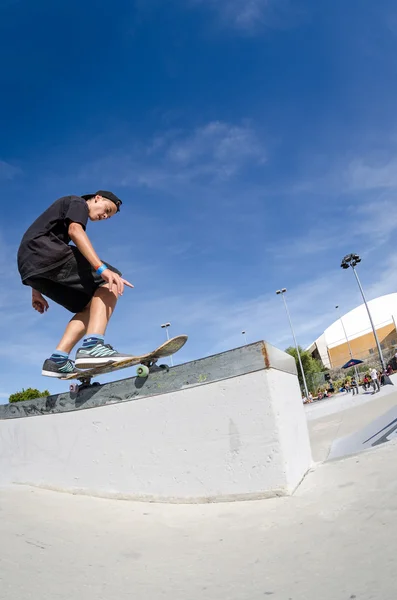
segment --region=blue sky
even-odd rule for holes
[[[124,200],[122,212],[109,222],[89,223],[88,233],[99,255],[118,267],[136,288],[125,292],[109,327],[107,340],[121,351],[144,352],[164,341],[160,323],[171,321],[171,334],[187,333],[190,341],[174,360],[182,362],[239,346],[243,341],[241,331],[246,329],[248,341],[264,339],[283,349],[291,343],[291,333],[276,289],[287,286],[289,304],[299,343],[307,345],[335,320],[335,303],[346,313],[361,302],[353,274],[339,268],[341,257],[354,250],[364,258],[359,272],[369,298],[396,291],[396,283],[397,97],[397,7],[391,0],[360,0],[321,2],[310,0],[128,0],[59,3],[46,0],[0,0],[0,42],[2,58],[0,108],[0,181],[2,200],[0,227],[0,259],[2,278],[0,293],[0,402],[12,392],[31,386],[57,393],[68,386],[41,376],[42,361],[53,351],[70,315],[52,302],[48,314],[40,315],[31,309],[29,289],[20,285],[15,254],[21,237],[34,218],[59,196],[111,189]]]

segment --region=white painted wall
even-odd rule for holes
[[[309,468],[311,460],[308,432],[297,377],[274,369],[268,369],[234,378],[159,396],[102,407],[65,413],[0,421],[0,484],[23,483],[55,489],[104,496],[114,496],[148,500],[186,502],[233,499],[291,493]]]

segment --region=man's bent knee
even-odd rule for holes
[[[108,296],[110,293],[117,302],[118,296],[118,292],[116,284],[112,286],[112,289],[110,289],[110,285],[111,284],[107,283],[98,287],[94,295],[95,296],[101,295],[102,296]]]
[[[108,283],[106,283],[102,285],[96,290],[96,293],[101,290],[104,289],[108,289],[106,290],[110,291],[110,284]],[[113,292],[117,287],[114,283],[111,291]]]

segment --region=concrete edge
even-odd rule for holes
[[[129,494],[114,492],[109,492],[94,490],[90,490],[83,488],[61,488],[56,486],[36,484],[29,482],[12,482],[6,487],[15,486],[19,486],[78,496],[82,496],[103,499],[117,500],[150,504],[201,504],[226,503],[248,501],[263,500],[281,497],[288,497],[292,495],[290,491],[281,489],[264,492],[258,492],[248,493],[190,497],[164,496],[164,497],[152,495]],[[0,485],[0,492],[2,488]]]
[[[288,495],[293,496],[298,490],[310,474],[310,473],[314,472],[318,464],[316,463],[312,460],[310,465],[301,478],[292,490]]]
[[[144,494],[129,494],[114,492],[109,492],[94,490],[89,490],[85,488],[63,488],[56,486],[26,482],[11,482],[9,486],[17,486],[28,487],[34,489],[41,489],[58,493],[96,498],[117,500],[135,502],[165,504],[206,504],[219,503],[244,502],[269,499],[281,497],[290,497],[294,495],[309,474],[315,470],[316,465],[311,465],[303,475],[297,484],[291,489],[280,489],[264,492],[202,496],[194,497],[160,496]]]
[[[80,390],[77,395],[66,392],[38,399],[0,406],[0,420],[38,416],[42,416],[104,406],[180,391],[262,370],[276,369],[296,376],[296,367],[294,358],[264,341],[260,341],[248,345],[172,367],[166,372],[154,372],[146,379],[135,377],[118,380]]]

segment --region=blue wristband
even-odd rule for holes
[[[103,271],[107,269],[108,268],[105,264],[101,264],[99,268],[96,271],[97,274],[101,275]]]

